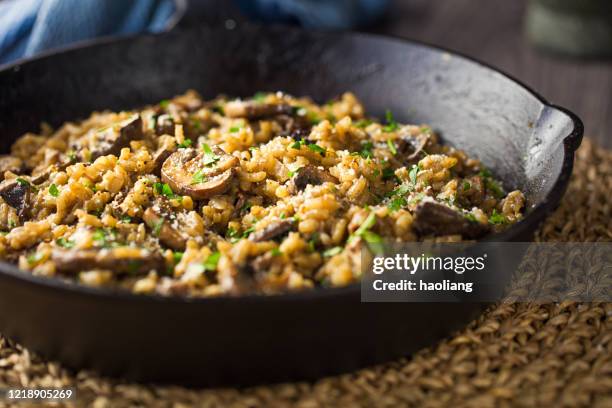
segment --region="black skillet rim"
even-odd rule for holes
[[[584,127],[582,120],[574,113],[568,109],[551,103],[532,88],[513,76],[489,64],[462,53],[447,48],[421,41],[370,33],[312,30],[279,25],[274,25],[270,28],[250,23],[241,23],[241,27],[249,29],[268,30],[280,29],[290,31],[337,36],[359,37],[416,45],[460,57],[470,62],[495,72],[525,90],[534,97],[545,107],[560,111],[568,116],[574,125],[572,131],[563,138],[564,154],[561,171],[551,191],[541,203],[536,206],[520,221],[502,232],[490,235],[480,241],[487,242],[499,242],[512,241],[513,237],[522,235],[532,229],[533,225],[539,225],[559,204],[567,187],[573,170],[574,154],[582,142]],[[137,302],[155,302],[181,304],[215,304],[230,301],[257,302],[280,302],[305,301],[331,296],[356,295],[360,293],[360,282],[343,287],[308,290],[269,295],[251,294],[238,296],[226,295],[211,297],[192,297],[152,295],[137,295],[124,290],[90,287],[66,280],[55,278],[40,277],[21,270],[13,264],[0,261],[0,273],[9,279],[18,280],[29,285],[40,286],[59,292],[69,292],[109,299],[118,299]],[[22,65],[32,63],[61,54],[76,52],[83,48],[93,48],[117,43],[128,42],[145,37],[151,38],[176,35],[186,32],[202,29],[203,28],[179,28],[170,32],[137,34],[124,36],[112,36],[82,41],[50,51],[42,53],[32,58],[22,58],[8,64],[0,65],[0,73],[12,70],[18,70]],[[219,27],[205,26],[205,30]]]

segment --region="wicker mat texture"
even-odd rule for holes
[[[58,364],[42,360],[20,346],[0,336],[0,387],[75,387],[79,398],[69,406],[118,407],[138,406],[167,407],[303,407],[439,407],[612,407],[612,304],[567,302],[559,304],[504,303],[490,308],[481,317],[447,339],[410,357],[345,375],[322,379],[313,383],[296,383],[241,389],[190,390],[177,387],[147,387],[99,377],[90,372],[69,373]],[[544,241],[612,241],[612,223],[610,197],[612,193],[612,152],[599,148],[587,139],[579,151],[572,181],[562,205],[537,234],[537,239]]]

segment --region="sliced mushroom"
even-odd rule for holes
[[[152,173],[158,176],[160,175],[163,164],[173,152],[165,146],[161,146],[153,155],[154,167]]]
[[[118,272],[134,274],[145,274],[152,270],[163,271],[165,267],[165,262],[162,256],[158,253],[146,249],[129,247],[118,247],[114,248],[92,249],[82,250],[84,249],[66,249],[54,248],[52,252],[52,258],[58,270],[65,272],[77,272],[94,269],[106,269]]]
[[[400,138],[396,141],[397,149],[399,157],[405,158],[406,160],[411,161],[418,159],[420,155],[424,150],[430,138],[430,134],[421,134],[415,137],[410,135],[405,135]]]
[[[292,194],[294,194],[305,189],[307,185],[319,185],[325,182],[338,183],[338,179],[337,179],[326,171],[310,164],[298,170],[297,175],[294,175],[289,184],[289,189]]]
[[[24,169],[24,165],[21,159],[10,155],[0,155],[0,181],[4,179],[4,175],[7,170],[15,174],[20,174]]]
[[[474,176],[460,181],[457,190],[457,196],[459,203],[466,207],[479,206],[483,202],[485,195],[485,189],[482,177],[478,176]]]
[[[159,207],[155,206],[147,209],[143,214],[143,221],[155,232],[162,243],[175,250],[184,250],[188,237],[184,234],[181,231],[175,224],[174,220],[166,219]]]
[[[174,136],[175,128],[175,124],[173,119],[171,115],[167,114],[161,114],[156,118],[155,123],[155,131],[157,135],[165,135],[163,134]]]
[[[122,148],[128,147],[131,141],[143,138],[142,119],[137,113],[129,118],[116,124],[101,130],[96,134],[91,144],[93,147],[91,151],[91,159],[94,160],[101,156],[112,154],[118,156]]]
[[[7,204],[17,210],[17,214],[21,222],[25,221],[30,215],[30,201],[31,187],[29,183],[25,181],[14,179],[10,180],[6,180],[0,183],[0,195]]]
[[[260,231],[254,232],[249,235],[249,240],[256,242],[269,241],[279,238],[293,229],[296,223],[292,220],[287,219],[273,222]]]
[[[449,235],[460,235],[467,239],[476,239],[490,232],[490,228],[488,224],[484,224],[468,219],[460,213],[444,205],[431,201],[422,201],[416,208],[412,225],[415,231],[421,236],[432,235],[440,236]]]
[[[198,152],[194,149],[182,149],[170,155],[163,164],[161,172],[162,180],[170,186],[174,192],[184,195],[188,195],[197,200],[205,199],[225,192],[231,185],[235,172],[235,168],[239,162],[238,158],[227,153],[215,146],[212,151],[215,156],[213,160],[206,152]]]
[[[32,184],[37,185],[46,181],[53,172],[65,171],[67,167],[74,163],[74,159],[66,158],[63,162],[58,164],[54,164],[50,166],[45,170],[40,172],[31,178]]]
[[[250,120],[254,119],[258,119],[280,115],[292,115],[294,111],[293,106],[286,104],[266,104],[253,101],[247,101],[236,100],[227,103],[224,108],[225,115],[232,118],[246,118]]]

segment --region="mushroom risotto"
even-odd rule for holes
[[[44,124],[39,134],[26,133],[13,144],[10,155],[0,156],[0,257],[36,275],[73,279],[86,285],[122,288],[138,293],[157,293],[167,295],[209,296],[218,294],[267,293],[321,286],[341,286],[360,280],[360,249],[385,240],[473,240],[520,220],[525,196],[519,191],[507,192],[477,160],[452,147],[441,145],[431,127],[399,124],[389,111],[383,121],[368,118],[361,104],[351,92],[322,105],[281,93],[259,93],[251,98],[202,100],[196,92],[190,92],[139,110],[120,112],[95,112],[87,120],[66,123],[55,130]]]

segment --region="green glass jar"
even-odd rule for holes
[[[554,52],[577,56],[612,56],[612,0],[530,0],[526,23],[527,36],[535,45]]]

